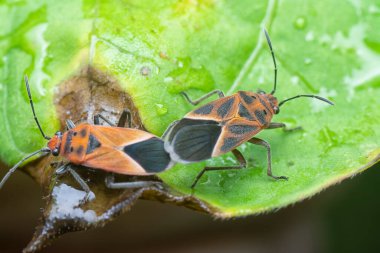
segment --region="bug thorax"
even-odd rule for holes
[[[62,132],[58,131],[49,141],[47,145],[51,152],[54,156],[58,156],[59,154],[60,149],[61,145],[62,136]]]

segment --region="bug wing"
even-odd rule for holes
[[[149,133],[136,129],[96,126],[91,129],[91,133],[85,159],[83,165],[121,174],[136,175],[147,175],[159,172],[169,168],[172,164],[169,154],[165,152],[163,141],[157,137]]]
[[[109,146],[100,148],[95,152],[91,154],[86,156],[86,159],[83,165],[88,167],[99,168],[103,170],[120,174],[135,175],[143,175],[148,174],[138,163],[118,150],[116,150]]]
[[[239,96],[235,94],[230,96],[224,97],[211,102],[196,109],[185,115],[185,118],[198,119],[209,120],[213,120],[219,122],[229,119],[233,118],[235,116],[240,100]]]
[[[231,120],[225,125],[224,125],[218,141],[215,145],[215,147],[212,155],[213,157],[221,155],[230,151],[234,149],[251,138],[258,133],[263,129],[260,124],[256,121],[252,121],[242,118],[235,118]]]
[[[130,144],[139,142],[156,136],[152,134],[138,129],[128,128],[117,127],[99,126],[92,126],[91,130],[91,134],[95,135],[110,143],[114,146],[122,146],[125,144]]]
[[[170,153],[171,157],[174,161],[185,163],[190,162],[195,162],[209,159],[212,155],[215,143],[217,143],[221,131],[221,127],[218,122],[201,120],[183,119],[173,127],[173,129],[170,134],[169,139],[165,144],[166,151]]]

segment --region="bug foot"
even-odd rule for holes
[[[87,203],[92,201],[96,198],[95,194],[91,191],[89,192],[87,192],[84,197],[80,200],[76,206],[73,207],[75,208],[80,208]]]
[[[152,182],[152,186],[153,186],[159,189],[160,190],[164,190],[165,187],[164,186],[162,182]]]
[[[284,131],[287,132],[299,131],[303,130],[303,127],[301,126],[296,126],[298,127],[288,128],[284,128]]]
[[[287,182],[288,178],[289,177],[284,176],[281,176],[267,175],[269,176],[276,180],[286,180]]]

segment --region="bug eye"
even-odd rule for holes
[[[260,94],[266,94],[265,91],[264,91],[260,89],[258,89],[257,93]]]
[[[56,149],[52,150],[52,155],[57,156],[59,155],[59,149],[58,148],[54,148]]]
[[[280,108],[279,107],[275,107],[273,108],[276,115],[277,114],[280,112]]]

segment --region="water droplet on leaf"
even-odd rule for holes
[[[145,66],[141,68],[140,71],[141,75],[145,76],[149,76],[151,72],[151,69],[148,67]]]
[[[309,42],[314,40],[314,35],[313,31],[309,31],[305,36],[305,41],[308,41]]]
[[[294,21],[294,25],[296,29],[304,29],[306,26],[306,19],[303,17],[299,17]]]
[[[299,77],[297,76],[292,76],[290,81],[292,81],[290,82],[294,85],[298,85],[299,83]]]
[[[155,104],[156,111],[158,115],[165,115],[167,113],[168,109],[161,104]]]
[[[306,65],[310,65],[312,63],[312,59],[310,58],[306,58],[305,57],[304,62]]]
[[[165,77],[164,80],[165,83],[172,82],[174,80],[173,77]]]

